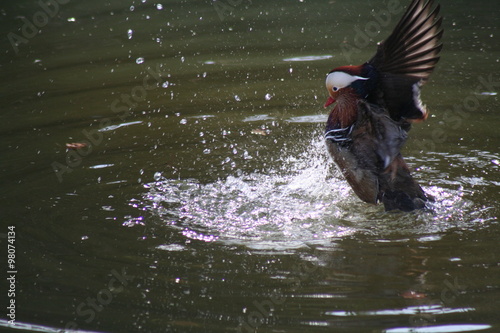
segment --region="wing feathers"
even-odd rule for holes
[[[443,32],[441,28],[442,19],[439,15],[440,9],[439,5],[433,8],[433,0],[414,0],[403,17],[399,22],[393,32],[385,41],[380,44],[376,55],[368,62],[381,72],[385,72],[397,74],[411,74],[411,76],[426,80],[428,78],[439,58],[439,52],[441,51],[440,42]]]
[[[380,44],[374,57],[368,62],[379,74],[379,83],[376,91],[372,96],[374,102],[387,108],[392,119],[398,121],[402,119],[425,119],[427,115],[419,97],[420,86],[425,82],[433,71],[440,58],[442,47],[441,39],[443,35],[442,24],[439,5],[434,6],[434,0],[413,0],[405,13],[390,36]]]
[[[417,73],[426,72],[433,69],[436,63],[439,61],[440,57],[438,56],[433,56],[432,52],[438,52],[442,49],[442,45],[438,45],[433,48],[434,49],[421,51],[421,52],[408,57],[403,60],[398,62],[394,62],[391,66],[386,67],[386,72],[390,72],[396,74],[400,74]]]
[[[437,25],[441,25],[442,17],[434,23],[434,24],[413,37],[405,44],[401,43],[397,49],[391,51],[392,53],[403,52],[406,46],[406,53],[411,54],[418,50],[425,49],[432,45],[437,45],[443,34],[443,29],[436,34],[435,34],[434,30]]]

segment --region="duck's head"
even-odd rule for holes
[[[339,96],[340,96],[349,88],[353,88],[356,93],[361,96],[360,91],[363,86],[364,86],[363,82],[369,80],[369,77],[365,77],[361,76],[362,66],[342,66],[344,67],[339,67],[329,72],[326,78],[326,87],[329,94],[327,101],[323,107],[327,107],[332,104],[335,103]]]

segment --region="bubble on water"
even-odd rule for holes
[[[235,101],[240,102],[241,100],[241,99],[238,95],[234,95],[234,97]]]
[[[187,119],[183,118],[184,119],[181,119],[179,123],[185,125],[183,124],[187,124]]]
[[[157,4],[156,7],[158,10],[162,10],[163,9],[163,5],[161,4]]]
[[[143,64],[145,61],[146,60],[142,57],[140,57],[136,59],[136,64]]]
[[[135,5],[134,7],[133,5],[129,7],[130,12],[131,11],[134,11],[135,9]]]
[[[265,100],[269,101],[270,100],[274,97],[270,94],[268,92],[265,96]]]
[[[162,87],[164,88],[168,88],[169,86],[169,81],[166,81],[162,83]]]
[[[133,35],[133,31],[132,29],[128,29],[127,32],[128,39],[132,39]]]

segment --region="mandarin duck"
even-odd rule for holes
[[[409,211],[424,208],[429,199],[421,187],[412,176],[400,152],[407,138],[407,134],[413,122],[425,120],[428,114],[420,98],[420,88],[425,83],[437,64],[442,46],[442,18],[439,14],[440,6],[434,6],[433,0],[413,0],[389,37],[378,45],[375,55],[367,62],[358,66],[344,66],[335,68],[328,73],[326,79],[326,86],[329,96],[324,108],[333,105],[327,121],[325,137],[328,151],[353,190],[360,199],[371,204],[383,203],[386,211],[394,210]]]

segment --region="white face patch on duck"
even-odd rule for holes
[[[329,74],[326,79],[326,86],[329,93],[337,91],[350,85],[357,80],[368,80],[368,78],[361,77],[348,74],[344,72],[336,71],[338,72],[333,72]]]

